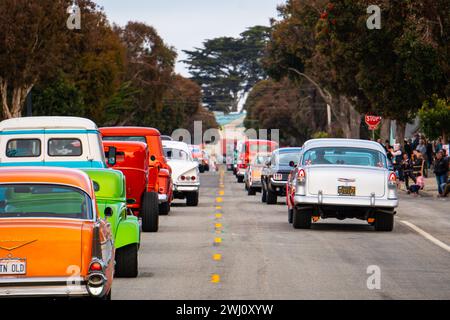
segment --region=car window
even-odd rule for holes
[[[145,143],[147,142],[145,136],[103,136],[102,140],[103,139],[105,141],[115,141],[134,142],[141,142]]]
[[[0,185],[0,218],[52,218],[89,219],[93,219],[92,205],[89,196],[82,191],[76,188],[64,186],[29,184],[11,184],[7,185]]]
[[[6,151],[6,156],[10,158],[27,157],[39,157],[41,154],[41,141],[38,139],[14,139],[8,141]]]
[[[376,150],[362,148],[342,147],[326,147],[322,148],[317,148],[306,151],[303,156],[302,163],[304,165],[325,165],[329,164],[334,165],[351,165],[371,167],[378,167],[387,168],[386,156],[382,153]]]
[[[289,152],[287,153],[281,153],[277,154],[275,162],[275,164],[283,166],[289,166],[290,162],[292,162],[297,163],[299,158],[299,154],[294,152]]]
[[[66,157],[81,156],[83,152],[82,151],[82,144],[80,140],[75,138],[52,138],[54,139],[49,139],[48,144],[48,155],[55,157]]]
[[[190,160],[189,154],[183,150],[179,149],[171,148],[164,148],[164,153],[166,158],[172,160]]]
[[[255,143],[257,144],[250,144],[250,152],[254,153],[255,152],[270,152],[272,148],[271,145],[265,144],[259,144]]]

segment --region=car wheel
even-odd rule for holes
[[[110,289],[109,293],[104,296],[101,300],[110,301],[112,300],[112,289]]]
[[[210,171],[210,166],[208,165],[205,166],[205,171],[208,172]]]
[[[205,169],[203,165],[200,165],[199,167],[199,171],[200,173],[204,173],[205,171]]]
[[[278,204],[277,203],[277,198],[278,198],[276,193],[272,191],[268,190],[267,193],[267,204],[272,205]]]
[[[390,232],[393,231],[394,223],[394,215],[392,214],[381,213],[377,213],[375,219],[375,230],[378,231]]]
[[[237,182],[239,183],[243,183],[244,181],[244,177],[242,176],[237,176]]]
[[[167,200],[166,202],[164,202],[160,204],[159,205],[159,215],[168,215],[170,211],[171,207],[170,208],[170,204]]]
[[[310,229],[312,224],[312,215],[311,211],[301,211],[294,208],[293,211],[293,227],[296,229]]]
[[[267,193],[264,189],[263,187],[262,192],[261,200],[264,204],[265,203],[267,202]]]
[[[252,187],[248,187],[248,196],[255,196],[256,194],[256,190],[253,188]]]
[[[142,230],[145,232],[157,232],[159,227],[159,203],[158,194],[155,192],[146,192],[143,197],[141,212],[142,220]]]
[[[293,209],[288,209],[288,220],[289,224],[292,224],[293,222]]]
[[[186,200],[187,206],[192,207],[198,206],[199,200],[199,193],[197,192],[193,192],[191,193],[187,193],[186,196]]]
[[[120,248],[116,250],[115,265],[115,276],[123,278],[136,278],[138,275],[138,244],[132,244],[127,246]]]

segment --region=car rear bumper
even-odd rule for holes
[[[163,203],[168,202],[168,195],[166,194],[158,194],[158,199],[160,204]]]
[[[350,197],[328,196],[323,196],[319,195],[315,196],[305,196],[295,195],[294,202],[296,206],[307,205],[316,205],[339,206],[347,206],[380,208],[384,208],[395,209],[398,205],[398,199],[392,199],[394,200],[376,198],[368,197]]]
[[[4,298],[7,297],[59,297],[79,297],[90,296],[90,295],[86,286],[86,281],[82,278],[25,278],[21,279],[13,278],[0,278],[0,297]]]
[[[200,186],[200,184],[192,184],[188,185],[174,185],[174,191],[177,192],[195,192],[199,190]]]

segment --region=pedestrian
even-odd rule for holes
[[[392,161],[393,157],[392,152],[393,154],[393,148],[390,144],[390,141],[388,140],[386,140],[384,146],[385,151],[386,149],[387,156],[390,161]]]
[[[412,185],[410,187],[408,190],[408,194],[412,193],[415,196],[419,196],[419,191],[424,189],[425,185],[425,180],[423,176],[424,175],[420,175],[416,178],[416,182]]]
[[[405,138],[404,145],[404,150],[406,154],[407,154],[409,158],[411,158],[413,151],[411,143],[412,143],[412,140],[410,139],[406,140]]]
[[[413,175],[417,177],[419,174],[422,175],[423,175],[424,169],[424,161],[423,157],[419,151],[415,150],[414,149],[413,154],[412,161],[411,161],[413,168]]]
[[[443,146],[442,139],[443,138],[439,137],[436,142],[435,145],[435,151],[436,153],[442,150],[443,150]]]
[[[435,157],[432,143],[429,141],[426,142],[426,146],[427,164],[427,168],[430,169],[433,163],[434,155]]]
[[[410,158],[409,158],[407,153],[403,153],[403,159],[401,163],[401,170],[403,178],[403,180],[405,183],[406,190],[409,190],[409,179],[413,180],[414,183],[416,183],[416,178],[413,173],[413,168],[412,163]]]
[[[443,197],[444,195],[444,190],[442,189],[442,185],[446,183],[447,183],[448,179],[449,165],[449,161],[447,157],[445,157],[445,153],[441,150],[441,151],[437,153],[435,162],[434,163],[434,172],[436,176],[436,179],[438,187],[439,196]]]
[[[411,145],[412,149],[412,150],[416,150],[417,147],[419,143],[420,137],[418,133],[417,132],[414,136],[414,140],[413,140]]]
[[[395,146],[391,152],[393,165],[397,175],[400,179],[400,181],[403,181],[403,174],[401,169],[402,157],[401,145],[397,143],[393,145]]]

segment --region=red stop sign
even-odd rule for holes
[[[381,122],[382,118],[383,117],[378,116],[368,115],[365,116],[365,121],[369,128],[369,130],[377,130]]]

